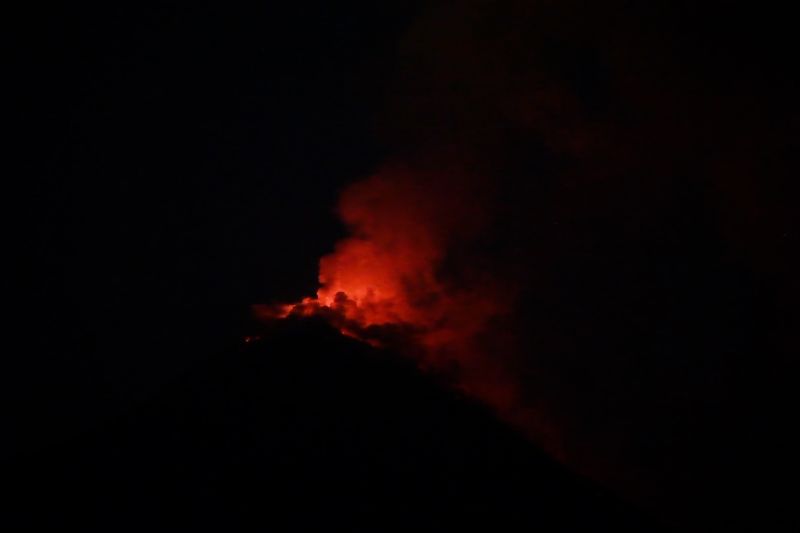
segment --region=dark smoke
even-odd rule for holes
[[[776,287],[758,288],[760,275],[788,273],[788,242],[783,240],[790,214],[780,201],[786,176],[770,174],[765,154],[780,156],[764,118],[774,111],[751,64],[749,77],[729,67],[728,44],[710,42],[701,56],[687,43],[702,42],[702,28],[685,27],[685,42],[664,31],[674,13],[669,9],[615,10],[615,2],[589,7],[577,2],[474,2],[437,4],[417,20],[400,46],[401,68],[380,127],[395,150],[393,162],[344,191],[338,211],[352,232],[321,263],[319,295],[285,311],[297,314],[327,313],[333,323],[349,334],[381,343],[380,326],[395,325],[426,368],[455,375],[461,387],[484,400],[566,463],[632,494],[676,493],[692,485],[701,493],[731,466],[730,457],[710,451],[724,445],[730,427],[753,423],[759,408],[741,408],[748,389],[773,376],[766,368],[786,351],[789,327],[763,323],[755,310],[789,305]],[[755,353],[766,353],[766,363],[750,365]]]

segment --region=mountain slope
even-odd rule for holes
[[[651,531],[658,529],[644,517],[589,483],[571,475],[478,405],[420,375],[409,362],[347,338],[315,320],[287,320],[263,331],[260,339],[205,362],[145,404],[70,443],[19,462],[10,476],[16,495],[11,502],[21,523],[30,527],[76,525],[80,530],[127,531],[147,529],[242,530],[253,528],[297,531],[327,528],[377,531],[444,530],[475,526],[494,531]]]

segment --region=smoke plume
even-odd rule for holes
[[[459,388],[483,400],[509,419],[519,418],[520,413],[511,414],[518,406],[519,386],[501,351],[509,349],[498,336],[498,325],[508,320],[514,308],[515,285],[474,261],[476,244],[492,229],[491,193],[484,179],[453,168],[434,170],[398,165],[385,168],[363,181],[354,183],[342,193],[338,211],[352,235],[337,243],[333,252],[320,260],[319,289],[315,298],[306,298],[301,303],[260,309],[267,316],[324,316],[344,333],[377,345],[390,345],[417,359],[421,367],[447,377]]]
[[[419,17],[398,47],[399,72],[380,124],[386,143],[395,148],[391,162],[344,190],[337,210],[351,233],[320,261],[319,292],[297,304],[260,309],[267,316],[322,314],[346,334],[377,344],[398,343],[425,368],[451,376],[458,387],[488,403],[502,416],[577,469],[633,493],[712,483],[730,467],[722,455],[706,454],[701,467],[695,463],[698,440],[712,450],[722,448],[726,424],[740,423],[743,411],[735,406],[754,377],[751,364],[758,342],[777,344],[783,332],[759,327],[751,272],[784,270],[787,245],[779,238],[788,213],[778,200],[780,188],[757,185],[754,176],[769,169],[757,154],[774,152],[760,117],[768,111],[752,78],[729,79],[723,70],[703,78],[711,61],[697,62],[694,50],[658,31],[671,12],[586,6],[576,2],[488,2],[438,3]],[[709,41],[706,54],[725,60],[724,49]],[[770,215],[748,222],[753,210]],[[746,224],[759,234],[737,231]],[[752,102],[748,115],[738,103]],[[760,141],[759,150],[740,150]]]

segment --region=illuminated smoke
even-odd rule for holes
[[[349,228],[351,235],[337,243],[333,252],[320,260],[319,287],[316,297],[304,299],[298,303],[271,307],[258,305],[257,310],[262,317],[321,316],[343,333],[378,346],[389,346],[413,356],[422,368],[445,376],[457,387],[489,404],[502,416],[519,425],[531,427],[530,412],[519,405],[519,385],[507,365],[505,350],[509,350],[498,331],[514,305],[513,292],[506,281],[477,268],[464,258],[464,254],[490,225],[488,191],[481,181],[459,173],[422,171],[399,167],[385,169],[363,181],[353,184],[343,192],[339,205],[340,215]],[[542,429],[539,423],[533,425],[540,433]]]
[[[757,252],[784,243],[783,214],[776,214],[770,231],[750,231],[768,219],[743,210],[757,195],[758,164],[746,165],[737,136],[741,111],[736,97],[727,102],[712,91],[698,91],[696,82],[685,79],[685,65],[666,52],[660,34],[647,32],[637,19],[615,19],[619,10],[573,2],[504,2],[438,3],[417,19],[399,46],[399,75],[388,92],[383,131],[397,165],[387,165],[343,191],[338,210],[350,233],[320,262],[318,293],[295,304],[257,307],[261,317],[321,316],[346,335],[406,353],[427,370],[447,376],[454,385],[492,406],[498,414],[579,471],[605,479],[635,497],[645,489],[659,491],[660,479],[681,481],[674,457],[690,457],[696,431],[717,422],[703,410],[708,392],[731,360],[714,331],[730,331],[729,321],[746,330],[748,322],[717,302],[728,301],[730,291],[718,280],[719,265],[680,246],[716,238],[711,229],[688,225],[687,220],[707,220],[719,204],[727,240],[772,268],[781,268],[780,255]],[[707,382],[685,372],[670,354],[705,358],[701,367],[710,369]],[[716,157],[699,149],[711,139],[723,148]],[[715,290],[693,291],[699,280],[717,282]],[[706,172],[717,156],[723,160],[723,171]],[[685,412],[697,417],[690,431],[683,426]],[[694,342],[700,332],[706,344]],[[682,300],[680,316],[673,311]]]
[[[466,345],[483,331],[490,319],[510,310],[510,304],[500,292],[498,284],[486,277],[467,281],[465,269],[460,265],[446,265],[449,250],[469,241],[485,224],[484,208],[479,206],[478,191],[455,179],[395,168],[383,171],[346,189],[340,199],[339,212],[352,235],[337,243],[334,252],[320,259],[319,289],[315,298],[307,298],[296,304],[261,309],[262,314],[276,316],[324,314],[354,335],[369,328],[393,325],[404,326],[420,347],[424,347],[430,361],[438,352],[459,344]],[[452,281],[458,271],[459,283]],[[445,273],[448,266],[454,271]]]

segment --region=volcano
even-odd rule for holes
[[[261,325],[257,335],[194,368],[146,402],[55,449],[46,449],[17,462],[9,478],[16,494],[12,507],[22,524],[35,529],[74,526],[83,531],[200,530],[336,530],[361,531],[457,530],[471,526],[493,531],[658,531],[658,527],[645,514],[564,469],[480,404],[440,383],[435,376],[420,373],[408,359],[342,335],[324,321],[314,318],[293,318]]]

